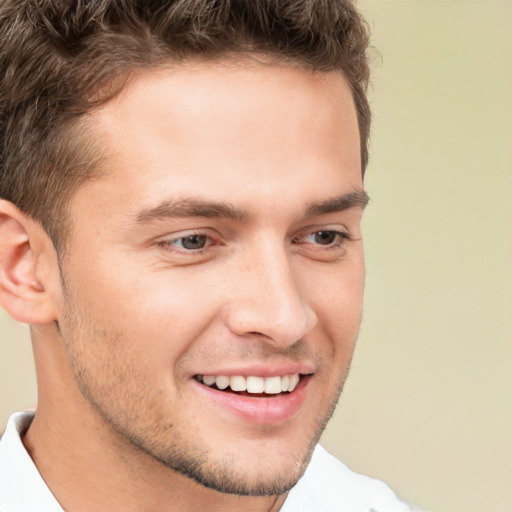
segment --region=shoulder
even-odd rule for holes
[[[306,472],[289,494],[281,512],[304,512],[314,510],[320,510],[324,512],[338,512],[342,510],[349,512],[405,512],[409,510],[406,504],[397,498],[394,492],[383,482],[354,472],[320,446],[317,446]]]

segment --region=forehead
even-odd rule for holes
[[[234,62],[192,62],[145,71],[133,77],[118,96],[90,116],[93,132],[100,141],[106,156],[101,178],[94,183],[99,186],[114,186],[118,194],[126,192],[128,199],[133,200],[133,194],[149,203],[165,191],[170,194],[188,194],[190,189],[201,189],[203,194],[218,189],[224,195],[246,199],[245,194],[271,193],[272,186],[291,187],[300,177],[308,176],[308,184],[303,180],[301,186],[311,186],[321,193],[323,172],[336,173],[341,184],[346,181],[346,188],[360,188],[360,145],[356,111],[349,85],[339,72],[320,73],[294,66],[245,60]]]

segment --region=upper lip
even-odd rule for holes
[[[296,374],[308,375],[315,372],[315,367],[313,363],[307,362],[298,363],[294,362],[284,364],[274,365],[267,363],[254,364],[250,366],[243,366],[217,367],[211,367],[195,372],[190,376],[198,375],[221,376],[252,376],[267,377],[282,376]]]

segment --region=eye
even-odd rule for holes
[[[188,251],[195,251],[200,250],[208,246],[211,242],[208,236],[200,234],[193,234],[188,236],[175,239],[167,243],[170,245],[176,246],[181,249],[184,249]]]
[[[350,239],[350,237],[347,233],[333,230],[322,230],[307,234],[297,241],[301,242],[310,243],[317,245],[326,246],[338,246],[342,244],[344,240]]]
[[[333,243],[337,238],[337,233],[333,231],[319,231],[309,235],[313,239],[314,243],[321,245],[329,245]]]
[[[176,265],[182,265],[197,264],[209,261],[217,255],[224,244],[221,238],[217,236],[213,231],[210,235],[210,230],[189,230],[187,231],[177,232],[162,239],[155,241],[158,248],[163,249],[166,260],[171,262]]]

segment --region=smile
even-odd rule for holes
[[[301,376],[298,372],[290,375],[268,377],[252,376],[228,376],[196,375],[195,379],[201,383],[214,389],[223,390],[229,390],[235,392],[246,392],[249,394],[270,394],[274,395],[282,393],[289,393],[294,391],[300,381]]]
[[[245,423],[265,425],[276,424],[288,421],[295,417],[305,400],[314,377],[314,371],[308,371],[307,365],[301,365],[305,368],[301,372],[296,368],[294,374],[292,369],[283,370],[281,375],[264,376],[268,368],[260,372],[255,368],[244,375],[240,375],[241,371],[233,371],[233,375],[228,375],[220,370],[218,375],[198,374],[194,375],[191,381],[195,390],[205,399],[204,406],[209,408],[212,403],[216,415],[221,414],[231,422],[234,415]]]

